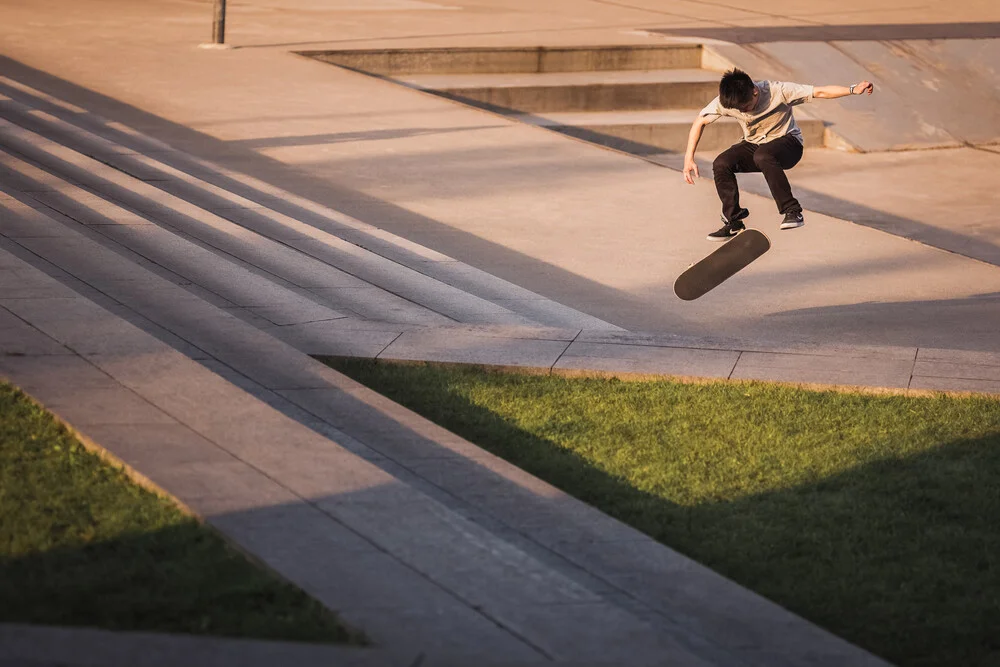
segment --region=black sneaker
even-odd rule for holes
[[[793,229],[804,225],[804,219],[801,211],[793,211],[785,214],[784,218],[780,225],[781,230]]]
[[[707,240],[714,241],[725,241],[735,236],[745,230],[745,225],[739,221],[724,224],[723,227],[707,236]]]

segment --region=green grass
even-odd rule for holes
[[[179,510],[173,503],[133,483],[123,472],[87,450],[47,413],[10,386],[0,383],[0,622],[90,626],[119,630],[143,630],[327,642],[361,642],[364,638],[340,625],[335,616],[300,590],[258,567],[228,545],[216,533]]]
[[[986,398],[881,396],[807,391],[763,383],[685,384],[666,382],[643,383],[491,373],[468,369],[330,361],[340,370],[477,444],[849,640],[903,666],[1000,666],[1000,402]]]

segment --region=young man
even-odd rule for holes
[[[803,153],[803,139],[792,113],[792,107],[815,98],[830,99],[873,92],[873,84],[865,80],[851,86],[816,86],[774,81],[753,81],[744,71],[733,69],[722,76],[719,88],[720,94],[701,111],[691,127],[684,162],[683,174],[686,182],[693,185],[699,173],[694,158],[704,127],[722,116],[734,117],[743,129],[744,139],[719,155],[713,163],[714,181],[723,206],[722,215],[723,227],[707,236],[710,241],[725,241],[746,228],[743,221],[750,213],[740,206],[736,173],[762,172],[783,219],[780,225],[781,230],[797,228],[804,224],[801,205],[792,194],[785,172],[799,162]]]

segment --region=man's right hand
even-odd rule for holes
[[[695,185],[695,178],[699,177],[699,171],[697,165],[693,159],[686,158],[684,162],[683,173],[685,182],[692,185]]]

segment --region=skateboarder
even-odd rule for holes
[[[748,74],[737,68],[724,73],[719,86],[720,94],[701,111],[691,127],[684,161],[683,174],[686,182],[693,185],[699,173],[694,157],[704,127],[724,116],[734,117],[743,128],[744,139],[720,154],[713,163],[714,181],[723,206],[722,217],[723,227],[707,236],[710,241],[725,241],[745,229],[743,221],[750,212],[740,206],[736,173],[762,172],[783,219],[779,227],[783,230],[797,228],[804,224],[801,206],[792,193],[785,171],[798,163],[803,153],[803,137],[792,115],[792,107],[809,101],[813,98],[830,99],[873,92],[873,83],[865,81],[849,86],[817,86],[775,81],[753,81]]]

